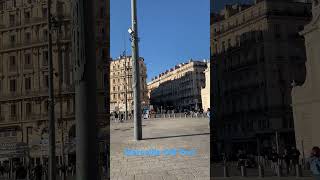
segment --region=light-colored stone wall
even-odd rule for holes
[[[313,19],[305,28],[301,33],[305,38],[305,42],[307,54],[307,60],[305,64],[306,70],[306,77],[304,83],[301,85],[297,85],[293,88],[292,93],[293,100],[292,104],[294,116],[296,139],[297,146],[301,152],[305,152],[308,157],[313,146],[320,146],[320,130],[319,132],[320,123],[319,119],[320,115],[320,110],[319,112],[320,104],[320,60],[320,53],[319,49],[320,45],[320,29],[319,27],[320,23],[319,19],[320,15],[320,5],[313,1]]]
[[[207,69],[204,71],[205,75],[205,87],[202,89],[201,90],[202,109],[205,111],[207,111],[208,108],[210,108],[210,63],[207,63]]]

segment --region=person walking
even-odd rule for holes
[[[290,166],[291,168],[290,161],[290,155],[291,157],[289,149],[285,149],[284,152],[283,159],[285,163],[286,169],[286,174],[289,175],[290,171]]]
[[[5,169],[3,165],[3,163],[2,165],[0,161],[0,177],[4,176]]]
[[[25,180],[27,176],[27,172],[25,168],[25,166],[24,168],[20,162],[17,163],[16,172],[15,172],[16,174],[15,179],[18,180]]]
[[[277,175],[278,172],[277,171],[278,162],[279,156],[275,149],[273,149],[271,154],[271,158],[270,158],[272,162],[272,163],[271,167],[275,175]]]
[[[295,172],[296,168],[296,167],[299,163],[300,152],[299,151],[296,147],[292,147],[291,152],[292,170],[293,168]],[[296,172],[295,173],[296,175]]]
[[[118,114],[119,113],[115,112],[115,122],[118,122],[119,118],[118,120]]]
[[[37,162],[37,163],[33,170],[34,179],[37,180],[42,180],[43,169],[41,165],[39,165],[41,164]]]
[[[309,159],[308,160],[308,161],[310,165],[310,169],[313,175],[314,179],[315,180],[320,180],[320,148],[316,146],[312,148],[311,155]]]

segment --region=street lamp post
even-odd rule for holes
[[[131,40],[132,44],[131,43],[132,49],[132,59],[133,67],[132,65],[133,81],[133,86],[134,106],[134,134],[135,140],[142,140],[142,132],[141,111],[141,105],[140,100],[141,102],[140,95],[140,78],[139,63],[139,59],[138,38],[138,30],[137,17],[137,13],[136,0],[131,0],[131,6],[132,26],[130,30],[129,28],[129,32],[131,36]]]
[[[76,180],[99,180],[98,153],[97,122],[96,123],[97,115],[97,93],[97,86],[96,71],[97,67],[96,62],[96,45],[95,26],[96,22],[95,15],[95,7],[96,1],[92,0],[72,0],[72,36],[73,37],[72,47],[75,77],[75,108],[76,130]]]

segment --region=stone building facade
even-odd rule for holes
[[[207,66],[207,61],[196,61],[190,60],[189,62],[180,64],[176,66],[152,79],[152,81],[148,83],[148,90],[150,98],[150,103],[155,109],[158,113],[162,110],[174,110],[178,112],[181,112],[185,110],[198,110],[202,109],[201,93],[201,89],[205,86],[205,77],[204,72]]]
[[[126,100],[127,97],[127,109],[129,113],[133,110],[133,86],[132,81],[133,83],[132,76],[132,60],[131,56],[120,56],[120,57],[111,61],[110,68],[110,112],[125,112]],[[147,77],[147,71],[145,63],[143,58],[140,58],[139,64],[140,72],[140,76],[141,94],[140,94],[142,106],[146,106],[150,103],[147,95],[147,85],[146,81]]]
[[[0,142],[1,146],[15,146],[15,144],[25,144],[29,149],[28,154],[30,158],[31,162],[40,161],[47,161],[48,149],[48,53],[47,45],[48,43],[47,8],[47,1],[43,0],[2,0],[0,3]],[[69,161],[75,161],[75,117],[74,86],[73,63],[71,37],[71,22],[72,18],[71,11],[71,0],[52,0],[52,8],[51,12],[58,22],[55,27],[52,33],[53,47],[53,57],[55,105],[57,155],[60,163],[63,155]],[[109,0],[97,1],[96,13],[97,21],[97,76],[98,120],[102,126],[105,125],[107,114],[107,101],[106,94],[108,78],[109,42]],[[8,155],[0,154],[0,158],[26,157],[25,154],[17,154],[13,148]]]
[[[308,24],[300,34],[305,37],[305,43],[307,55],[307,60],[305,64],[306,72],[306,76],[303,84],[293,83],[294,87],[292,91],[292,104],[294,115],[296,142],[298,149],[304,154],[309,155],[310,151],[313,146],[320,146],[320,133],[319,129],[320,123],[319,119],[320,115],[320,93],[320,53],[319,49],[320,45],[320,27],[319,29],[320,21],[320,1],[314,0],[313,5],[312,11],[313,17],[312,21]]]
[[[212,58],[211,65],[212,89],[212,104],[215,118],[214,123],[216,130],[217,143],[220,153],[224,151],[230,154],[235,154],[239,148],[255,154],[276,147],[276,133],[282,150],[284,146],[295,146],[295,139],[293,117],[291,102],[291,83],[293,79],[300,84],[304,78],[304,65],[306,58],[303,37],[298,34],[306,23],[310,21],[311,13],[311,4],[302,2],[281,0],[276,1],[266,0],[257,0],[252,4],[243,4],[228,5],[219,13],[212,14],[214,18],[211,29],[212,42],[211,47]]]

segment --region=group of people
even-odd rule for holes
[[[297,169],[296,168],[299,163],[300,157],[300,153],[298,149],[294,147],[288,148],[287,146],[282,154],[278,154],[275,148],[270,152],[272,153],[266,153],[263,155],[265,159],[271,161],[271,167],[276,175],[277,173],[277,168],[280,164],[281,167],[281,162],[284,162],[287,175],[289,175],[292,171],[296,173]],[[307,158],[305,162],[310,166],[310,169],[315,179],[316,180],[320,180],[320,148],[316,146],[312,148],[311,154],[309,158]],[[239,150],[238,155],[237,153],[238,163],[238,167],[240,166],[244,166],[245,162],[247,162],[248,156],[244,151]]]
[[[28,175],[29,179],[36,180],[42,180],[44,176],[48,175],[48,164],[42,165],[40,163],[36,163],[36,165],[32,166],[26,166],[24,165],[20,162],[16,162],[12,170],[10,169],[10,168],[7,162],[7,164],[0,164],[0,177],[5,177],[9,178],[15,177],[16,180],[26,180]],[[66,174],[70,174],[74,175],[75,173],[75,165],[71,164],[67,165],[69,166],[63,165],[59,165],[57,168],[58,172]],[[13,172],[10,176],[11,171]]]
[[[125,118],[125,113],[121,113],[120,111],[120,113],[116,112],[113,112],[112,115],[114,117],[115,121],[122,122],[124,122]],[[131,118],[131,114],[129,112],[128,117],[129,120]]]
[[[286,148],[285,148],[283,153],[282,154],[278,154],[276,149],[274,148],[267,158],[269,160],[272,162],[271,167],[274,171],[275,174],[277,174],[277,166],[281,165],[280,164],[280,162],[284,162],[287,174],[290,174],[291,170],[295,172],[296,165],[298,165],[299,164],[300,154],[299,150],[295,147],[288,147]]]

